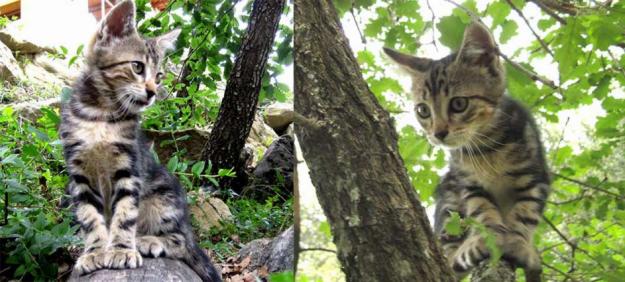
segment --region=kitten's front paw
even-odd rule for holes
[[[166,256],[165,247],[161,240],[153,236],[145,236],[137,238],[137,248],[140,253],[144,256],[149,257],[155,257]]]
[[[103,257],[103,252],[99,251],[95,251],[90,253],[86,253],[80,256],[77,260],[74,266],[75,271],[77,271],[79,275],[84,275],[100,269],[105,268]]]
[[[131,249],[113,249],[107,251],[104,256],[104,264],[107,268],[118,269],[138,268],[138,267],[142,266],[142,259],[141,255],[137,250]]]
[[[456,251],[453,257],[452,268],[457,272],[465,272],[469,270],[473,267],[478,265],[482,261],[487,259],[490,257],[490,253],[487,249],[483,239],[479,236],[473,236],[466,239],[462,244]]]

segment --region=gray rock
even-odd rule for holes
[[[143,258],[143,266],[139,268],[133,269],[114,270],[110,269],[102,269],[86,275],[80,276],[75,273],[72,274],[68,281],[71,282],[97,282],[120,281],[134,282],[145,281],[175,281],[188,282],[201,281],[200,277],[190,268],[184,263],[180,261],[164,258],[157,258],[153,259],[147,258]]]
[[[294,117],[293,103],[275,103],[270,105],[265,109],[264,114],[265,122],[279,134],[282,134],[293,121]]]
[[[190,214],[198,224],[199,229],[205,232],[209,232],[212,227],[217,227],[221,226],[221,221],[230,220],[233,216],[228,207],[221,199],[214,197],[207,198],[201,197],[199,201],[192,205],[190,205]]]
[[[45,107],[54,109],[60,107],[60,100],[57,98],[48,99],[34,102],[25,102],[6,105],[12,107],[15,113],[22,117],[32,121],[36,121],[43,114],[41,109]],[[5,105],[1,105],[0,109],[4,109]]]
[[[17,82],[23,78],[23,74],[19,66],[17,61],[13,55],[10,49],[4,44],[0,41],[0,81],[8,81],[13,83]]]
[[[288,135],[284,135],[270,145],[262,159],[259,161],[253,173],[258,184],[263,184],[283,186],[288,191],[292,191],[293,187],[293,178],[292,176],[295,163],[293,138]],[[278,178],[278,175],[282,175],[283,181]]]
[[[27,54],[34,54],[39,53],[46,52],[54,54],[57,53],[55,49],[51,47],[42,45],[31,41],[25,38],[21,35],[18,27],[14,25],[11,25],[6,28],[0,31],[0,41],[10,48],[14,53]]]
[[[266,266],[269,273],[287,271],[289,270],[294,271],[294,227],[292,226],[273,239],[259,239],[252,241],[243,247],[239,252],[238,256],[240,260],[244,259],[249,256],[251,260],[248,270],[251,271],[261,268],[262,266]]]

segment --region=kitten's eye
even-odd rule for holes
[[[465,97],[455,97],[451,99],[450,104],[450,108],[452,112],[460,113],[466,110],[468,106],[468,99]]]
[[[425,119],[430,117],[431,114],[430,113],[429,107],[425,104],[423,103],[421,103],[417,105],[416,109],[417,113],[420,117]]]
[[[144,70],[144,64],[142,62],[134,61],[131,64],[134,72],[139,75],[143,74]]]
[[[155,80],[156,84],[160,84],[162,79],[164,75],[162,72],[158,72],[160,73],[157,73]]]

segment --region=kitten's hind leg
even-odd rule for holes
[[[138,224],[137,248],[141,254],[147,257],[166,257],[181,260],[191,267],[200,277],[203,281],[220,282],[221,277],[210,261],[208,257],[197,245],[194,240],[187,212],[186,197],[182,189],[175,179],[163,171],[155,174],[154,179],[148,184],[150,188],[142,198],[140,204],[140,214]]]
[[[504,248],[504,258],[509,260],[518,266],[525,268],[527,272],[536,272],[540,273],[541,265],[541,259],[532,242],[534,232],[541,218],[544,207],[545,201],[549,192],[549,185],[545,183],[537,183],[531,181],[526,186],[517,188],[516,193],[515,204],[506,217],[506,222],[510,230],[506,238]]]

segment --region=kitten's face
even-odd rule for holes
[[[415,103],[415,111],[418,120],[425,132],[430,143],[455,148],[467,145],[472,146],[480,145],[480,139],[485,139],[483,131],[492,125],[494,113],[500,98],[503,94],[505,87],[505,73],[497,57],[496,46],[488,30],[480,24],[474,23],[467,28],[461,50],[457,53],[436,61],[428,59],[413,57],[388,49],[384,50],[389,56],[409,71],[412,78],[412,91]]]
[[[135,7],[132,1],[124,1],[113,8],[102,22],[91,47],[87,59],[96,85],[101,91],[120,111],[130,113],[137,113],[153,103],[158,95],[163,90],[160,86],[164,75],[160,68],[161,60],[167,50],[173,47],[180,31],[176,30],[156,38],[145,39],[139,36],[135,27]]]

